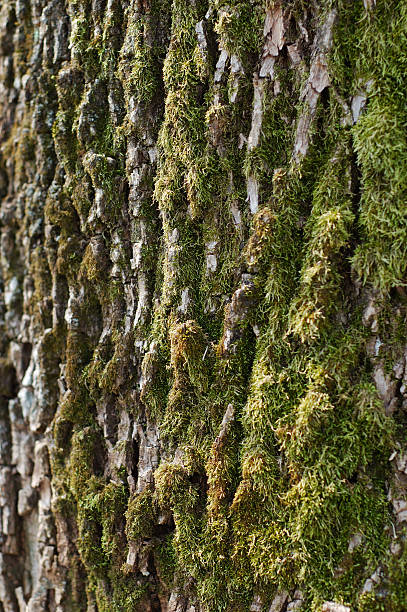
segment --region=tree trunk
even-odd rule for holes
[[[407,611],[407,442],[406,293],[407,243],[407,37],[407,3],[403,0],[173,0],[3,0],[1,5],[0,312],[0,611],[40,611],[287,612]]]

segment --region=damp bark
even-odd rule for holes
[[[0,7],[0,610],[6,612],[154,612],[334,612],[407,610],[407,370],[406,366],[407,262],[407,113],[407,4],[402,0],[173,0],[5,0]]]

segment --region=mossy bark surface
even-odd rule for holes
[[[0,7],[0,611],[9,612],[248,612],[359,612],[407,610],[407,287],[407,5],[405,0],[133,0],[4,0]]]

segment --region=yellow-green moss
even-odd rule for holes
[[[157,514],[152,490],[148,488],[140,493],[129,498],[126,514],[126,535],[129,541],[137,541],[150,538],[153,536],[157,518]]]

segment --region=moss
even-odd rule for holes
[[[134,343],[134,336],[130,331],[129,333],[117,338],[114,352],[111,360],[104,370],[101,377],[101,384],[102,388],[109,391],[118,392],[120,388],[124,388],[129,382],[134,380],[134,375],[130,367],[125,365],[125,360],[132,348]]]
[[[188,473],[184,466],[174,464],[162,463],[157,469],[154,476],[158,502],[163,509],[174,507],[182,493],[188,484]]]
[[[308,392],[293,411],[296,425],[286,430],[290,401],[298,386],[302,366],[296,360],[289,369],[278,374],[264,376],[264,361],[257,378],[246,409],[245,426],[253,428],[253,433],[247,440],[243,463],[243,479],[237,491],[233,505],[235,512],[234,524],[241,543],[234,554],[248,556],[255,572],[264,584],[291,587],[291,575],[302,577],[312,597],[316,597],[318,592],[324,592],[327,599],[333,592],[332,573],[346,550],[350,534],[364,525],[363,530],[368,539],[364,552],[369,559],[377,558],[384,550],[381,535],[387,514],[387,502],[381,473],[375,474],[373,491],[366,490],[366,481],[353,486],[349,483],[356,471],[374,470],[379,453],[383,460],[389,451],[393,433],[391,421],[383,415],[381,404],[373,388],[361,384],[350,397],[335,394],[335,410],[331,398],[333,389],[329,373],[334,373],[335,377],[348,379],[344,369],[353,367],[349,364],[338,373],[330,366],[320,372],[313,362],[310,372],[312,382]],[[277,438],[274,442],[266,433],[273,422]],[[245,537],[255,537],[254,544],[250,547]],[[251,514],[255,519],[255,524],[248,526]],[[281,415],[284,404],[288,411],[286,416]],[[284,539],[279,527],[284,526]],[[270,562],[270,558],[276,561],[275,566]]]
[[[191,434],[200,438],[204,433],[208,425],[208,416],[205,412],[205,402],[204,398],[209,388],[210,380],[211,350],[201,328],[193,321],[188,321],[175,326],[170,329],[171,353],[171,366],[173,370],[173,383],[168,395],[168,401],[162,425],[162,433],[175,443],[185,439],[191,439]]]
[[[93,354],[92,359],[83,370],[82,375],[82,379],[92,398],[96,400],[102,392],[119,393],[121,388],[125,387],[134,376],[126,360],[126,358],[132,348],[134,340],[132,331],[122,337],[118,333],[113,332],[112,337],[104,340],[104,342],[99,344]],[[106,300],[112,299],[111,291]]]
[[[176,569],[177,567],[177,558],[173,540],[174,538],[173,534],[168,535],[154,551],[154,557],[160,578],[163,582],[167,589],[173,588]]]
[[[58,111],[52,130],[53,139],[56,145],[56,152],[58,157],[64,166],[74,171],[75,168],[77,153],[76,141],[72,135],[73,127],[74,115],[71,109],[67,111],[62,110]]]
[[[71,277],[76,277],[79,271],[81,260],[81,253],[83,249],[83,244],[78,235],[72,234],[74,235],[69,236],[64,232],[65,234],[58,247],[56,266],[57,271],[61,275]]]
[[[163,510],[171,510],[174,518],[175,530],[173,543],[178,565],[182,572],[186,572],[195,577],[199,577],[201,570],[202,560],[197,546],[200,541],[200,536],[203,525],[201,514],[202,510],[202,500],[199,482],[193,482],[193,471],[187,467],[171,463],[162,463],[154,474],[158,506]],[[191,541],[196,544],[191,547]]]
[[[270,247],[273,240],[273,226],[275,219],[272,210],[268,207],[264,207],[254,216],[252,224],[252,231],[245,250],[245,259],[250,270],[260,273],[262,268],[266,267],[269,262],[267,259],[270,255]]]
[[[87,334],[75,329],[68,333],[67,337],[66,354],[66,379],[69,385],[74,389],[78,389],[79,378],[82,370],[89,361],[91,356],[91,344]]]
[[[69,582],[70,588],[66,594],[66,606],[73,612],[79,612],[86,604],[86,592],[84,570],[83,566],[77,557],[71,560],[71,566],[68,572]]]
[[[337,310],[341,296],[338,291],[342,284],[343,257],[350,240],[351,230],[354,219],[351,185],[351,163],[349,149],[346,145],[347,139],[345,134],[342,135],[340,147],[322,170],[321,175],[313,194],[312,210],[305,227],[306,255],[302,265],[299,295],[292,303],[290,330],[303,340],[313,339],[319,334],[327,318]]]
[[[88,245],[85,250],[81,265],[81,273],[83,273],[89,281],[96,282],[98,286],[103,285],[105,280],[109,265],[109,261],[106,253],[101,254],[100,252],[95,253],[95,249],[93,249],[91,245]]]
[[[111,588],[106,589],[106,585],[102,580],[93,578],[90,588],[90,593],[101,612],[108,612],[112,611],[117,612],[134,609],[134,607],[143,605],[148,597],[148,590],[147,585],[133,576],[127,575],[123,575],[119,572],[112,572],[110,576]]]
[[[70,457],[70,488],[77,502],[77,510],[78,532],[77,546],[83,562],[90,573],[100,577],[106,577],[107,569],[119,558],[123,563],[123,547],[122,529],[123,515],[126,507],[128,493],[124,485],[113,482],[104,485],[100,477],[94,476],[95,444],[95,433],[90,427],[73,435]]]
[[[360,215],[361,242],[356,249],[353,261],[360,278],[384,291],[391,287],[403,284],[405,270],[402,263],[405,259],[403,231],[404,224],[399,203],[404,197],[405,185],[405,173],[403,169],[405,156],[404,122],[402,100],[406,87],[404,63],[406,55],[405,40],[403,30],[406,19],[406,8],[399,2],[380,2],[375,5],[374,17],[364,10],[361,2],[355,3],[341,2],[339,6],[339,17],[331,61],[331,68],[336,86],[353,94],[363,91],[368,98],[368,107],[352,129],[361,175],[362,191]]]
[[[392,542],[400,549],[396,554],[388,554],[385,562],[384,567],[380,573],[380,580],[378,584],[373,584],[372,590],[361,594],[358,601],[358,610],[365,612],[372,610],[374,612],[389,612],[391,611],[400,612],[405,609],[407,604],[406,599],[406,578],[407,580],[406,564],[405,529],[403,529],[399,535],[398,540]]]
[[[128,610],[135,609],[135,606],[140,606],[148,600],[148,589],[147,585],[142,583],[133,576],[125,576],[119,574],[116,576],[112,576],[113,592],[111,597],[99,596],[98,601],[98,608],[103,612],[111,612],[109,611],[119,612],[122,610]]]
[[[94,459],[96,455],[96,445],[101,443],[100,433],[93,427],[88,427],[81,430],[76,431],[72,437],[70,457],[69,456],[70,472],[70,489],[77,500],[83,499],[88,492],[93,490],[94,494],[99,489],[101,484],[99,479],[95,477],[93,471]]]
[[[123,515],[127,505],[128,492],[126,487],[122,484],[110,482],[104,488],[98,499],[98,505],[101,518],[102,530],[101,546],[107,556],[112,557],[117,553],[121,551],[119,549],[122,543],[121,530],[121,524],[123,521]]]
[[[162,88],[162,67],[166,50],[166,46],[164,37],[169,28],[170,7],[166,3],[156,2],[151,2],[149,9],[144,15],[133,11],[129,12],[129,19],[127,23],[126,38],[131,46],[131,52],[125,40],[121,53],[119,72],[128,96],[135,95],[137,100],[148,105]]]
[[[362,203],[361,222],[366,241],[356,250],[354,264],[365,282],[371,279],[380,289],[389,288],[404,284],[405,275],[404,228],[404,219],[398,202],[403,201],[406,188],[403,165],[397,170],[399,163],[404,164],[405,151],[403,151],[404,133],[402,122],[398,109],[390,104],[380,103],[378,98],[373,97],[368,112],[354,128],[355,146],[361,167],[364,189]],[[385,195],[392,194],[391,198]],[[376,146],[379,141],[380,147]],[[395,148],[394,143],[398,143]]]
[[[174,370],[176,378],[182,378],[183,374],[187,375],[190,384],[201,393],[206,393],[208,384],[208,377],[202,364],[204,354],[207,350],[208,346],[207,341],[202,331],[195,321],[189,321],[175,326],[170,330],[171,350],[171,365]]]
[[[87,510],[79,507],[77,514],[78,531],[77,546],[82,562],[89,573],[98,576],[103,577],[108,566],[109,562],[101,546],[100,526],[95,518]]]
[[[164,356],[157,351],[148,351],[145,356],[142,363],[143,385],[141,391],[141,398],[147,408],[150,415],[154,418],[163,413],[167,401],[168,389],[168,381],[167,374],[164,369],[166,361]]]
[[[244,58],[251,53],[258,53],[260,49],[262,41],[263,19],[264,19],[263,6],[261,2],[248,3],[243,0],[228,4],[218,0],[214,5],[219,15],[215,28],[220,40],[222,47],[226,49],[231,55],[235,54],[239,57]]]
[[[292,98],[298,96],[299,88],[295,80],[296,73],[281,62],[275,68],[275,79],[280,91],[275,95],[274,90],[274,82],[257,83],[257,87],[261,87],[262,105],[262,116],[261,131],[257,147],[247,149],[244,162],[244,169],[246,177],[253,177],[259,182],[260,206],[266,204],[273,192],[273,184],[270,180],[270,175],[279,168],[286,168],[290,162],[289,153],[292,149],[293,143],[293,133],[292,126],[297,118],[298,110],[291,102]]]
[[[150,538],[154,535],[157,517],[153,493],[149,487],[140,493],[129,498],[126,514],[126,535],[129,541],[138,541],[146,538]]]

